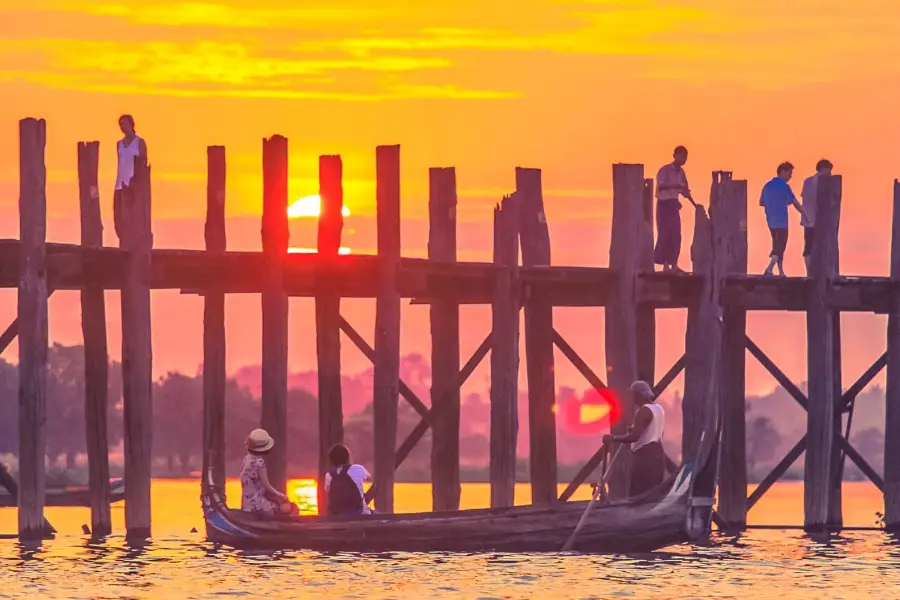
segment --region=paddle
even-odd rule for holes
[[[570,551],[578,534],[586,523],[592,509],[599,497],[605,495],[605,491],[606,481],[623,446],[619,446],[609,463],[608,467],[602,476],[581,518],[572,534],[566,542],[562,549],[563,552]]]

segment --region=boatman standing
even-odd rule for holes
[[[677,146],[673,154],[673,161],[660,168],[657,175],[656,195],[657,199],[656,217],[657,223],[657,241],[654,251],[654,264],[662,265],[663,271],[682,272],[677,265],[681,247],[681,220],[680,216],[681,204],[678,196],[685,196],[695,207],[697,206],[692,197],[683,167],[687,160],[688,152],[684,146]]]
[[[639,407],[634,416],[633,422],[626,434],[614,435],[605,435],[603,439],[604,445],[616,442],[631,444],[632,460],[632,471],[629,496],[635,497],[662,483],[665,477],[665,454],[661,443],[664,431],[665,421],[664,408],[655,402],[655,396],[650,385],[644,381],[636,381],[630,386],[634,402]]]
[[[129,185],[134,174],[134,162],[136,157],[141,157],[146,164],[147,158],[147,147],[144,139],[138,136],[135,131],[135,121],[131,115],[125,114],[120,117],[118,123],[124,137],[117,144],[117,153],[118,163],[114,197],[114,228],[121,241],[122,233],[121,223],[122,213],[122,189]]]

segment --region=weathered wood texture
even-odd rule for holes
[[[287,255],[289,240],[287,217],[288,193],[288,139],[282,136],[276,135],[263,141],[263,191],[262,246],[266,261],[266,280],[261,299],[262,317],[262,396],[261,425],[276,442],[266,461],[268,476],[272,485],[281,492],[285,491],[286,466],[288,449],[287,426],[288,316],[289,304],[283,281],[284,262]]]
[[[153,435],[152,428],[152,349],[150,295],[152,235],[151,216],[151,170],[145,159],[135,157],[133,179],[121,192],[118,230],[120,237],[120,247],[127,251],[125,278],[121,295],[122,329],[122,357],[124,424],[124,459],[126,535],[133,538],[145,538],[150,536],[151,520],[151,472]]]
[[[893,295],[893,309],[888,318],[887,339],[887,366],[884,465],[884,520],[886,528],[893,531],[900,530],[900,296]],[[893,191],[893,210],[890,275],[893,280],[900,280],[900,180],[895,180]]]
[[[637,369],[638,379],[648,382],[652,386],[655,380],[655,323],[655,308],[652,304],[642,303],[637,305],[636,311],[637,359]],[[653,248],[654,244],[653,233],[653,214],[654,180],[648,177],[644,180],[643,197],[643,223],[639,241],[641,248],[641,262],[639,268],[641,272],[650,273],[654,272]]]
[[[440,411],[440,418],[433,424],[431,458],[433,510],[459,510],[461,489],[459,468],[460,390],[455,385],[460,366],[459,303],[450,295],[433,300],[430,306],[431,345],[432,349],[431,401],[433,410]],[[428,259],[436,261],[452,263],[457,261],[456,215],[457,199],[455,168],[430,168]]]
[[[43,518],[45,486],[46,406],[48,329],[46,261],[46,169],[44,159],[46,140],[46,121],[27,118],[19,122],[20,170],[20,184],[19,207],[21,251],[17,317],[19,324],[19,456],[18,528],[20,539],[41,539],[47,534]]]
[[[553,409],[555,402],[552,305],[539,297],[530,297],[525,299],[524,316],[529,417],[529,438],[532,504],[549,504],[557,501],[557,486],[556,424]],[[550,238],[543,204],[541,174],[540,169],[516,168],[516,197],[519,204],[520,230],[519,234],[523,267],[551,266]]]
[[[91,532],[96,539],[111,534],[111,521],[109,487],[109,467],[107,425],[108,397],[108,354],[104,289],[95,285],[85,285],[80,292],[82,309],[82,329],[84,342],[86,447],[88,466],[88,482],[91,512]],[[99,142],[79,142],[78,147],[78,172],[81,236],[81,246],[97,248],[103,246],[103,233],[98,184]]]
[[[832,449],[831,482],[829,488],[828,527],[840,529],[843,525],[842,508],[842,499],[843,461],[846,453],[839,444],[833,444]],[[841,323],[840,312],[835,310],[832,315],[834,336],[833,347],[833,382],[836,407],[842,396],[842,378]],[[842,410],[835,410],[833,427],[836,434],[843,435],[843,425],[844,415]],[[839,259],[836,263],[835,272],[839,274]]]
[[[519,311],[520,301],[517,282],[518,261],[518,245],[520,200],[517,193],[504,198],[494,211],[494,231],[493,254],[495,264],[502,267],[498,277],[492,309],[492,331],[490,411],[490,460],[489,473],[491,488],[491,507],[505,507],[514,505],[514,495],[518,422],[517,403],[518,391],[519,341]]]
[[[225,294],[221,290],[209,289],[204,295],[203,340],[203,468],[201,473],[203,485],[210,484],[224,497],[226,475],[225,470],[225,419],[226,359]],[[207,150],[207,209],[205,227],[205,244],[207,253],[222,255],[226,250],[225,211],[226,187],[226,155],[224,146],[209,146]]]
[[[315,301],[316,337],[319,414],[319,465],[318,490],[319,506],[325,506],[324,477],[329,468],[328,453],[332,445],[343,443],[343,418],[341,376],[340,296],[333,291],[317,294]],[[336,259],[339,253],[343,224],[342,158],[336,155],[319,156],[319,193],[321,205],[318,227],[318,240],[317,249],[320,256]]]
[[[400,145],[376,147],[377,244],[378,254],[383,260],[376,306],[374,353],[374,396],[373,400],[374,420],[374,482],[376,486],[375,507],[379,512],[393,513],[398,404],[399,398],[400,325],[400,298],[396,286],[401,247],[400,216]]]
[[[624,164],[614,164],[613,169],[613,209],[609,265],[616,273],[614,291],[608,300],[605,312],[605,345],[609,387],[613,390],[621,405],[621,419],[612,428],[613,433],[624,434],[633,420],[634,407],[629,386],[638,378],[637,351],[637,276],[641,267],[642,231],[647,231],[643,208],[644,188],[644,165]],[[631,458],[629,452],[625,451],[614,464],[609,481],[610,497],[626,497],[629,488]]]
[[[746,410],[745,394],[746,336],[746,309],[724,303],[722,324],[720,409],[722,413],[722,466],[719,485],[718,515],[732,528],[743,529],[746,525],[747,501]],[[726,228],[722,233],[727,254],[723,263],[726,275],[745,275],[748,267],[747,209],[747,182],[731,180],[731,173],[717,172],[714,176],[710,200],[710,210],[714,228]]]
[[[804,527],[809,530],[822,530],[828,523],[830,492],[832,481],[832,451],[834,439],[835,379],[834,375],[835,311],[826,303],[826,297],[837,270],[838,216],[840,211],[842,182],[840,176],[820,177],[818,188],[816,223],[816,241],[812,250],[810,273],[813,282],[807,315],[809,404],[807,416],[807,448],[805,458],[804,503]]]

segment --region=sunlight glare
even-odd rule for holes
[[[310,195],[299,199],[292,203],[288,208],[288,219],[307,218],[315,218],[320,216],[321,204],[321,200],[319,195]],[[346,206],[342,206],[342,216],[346,217],[350,216],[350,211]]]

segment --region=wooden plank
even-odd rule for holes
[[[553,342],[588,382],[592,386],[596,389],[603,389],[607,387],[599,377],[558,332],[554,329],[552,333],[553,337]]]
[[[754,490],[746,500],[747,512],[756,504],[771,487],[775,483],[782,477],[806,449],[807,438],[805,434],[785,456],[760,483]]]
[[[219,290],[208,290],[204,295],[203,342],[203,451],[202,486],[211,485],[224,499],[226,478],[225,463],[225,432],[226,346],[225,313],[225,294]],[[205,227],[205,240],[206,252],[222,255],[227,248],[225,220],[226,180],[226,154],[224,146],[209,146],[207,150],[207,209]]]
[[[776,380],[803,409],[808,411],[808,400],[806,396],[755,343],[748,335],[744,339],[747,349],[757,360]]]
[[[375,506],[378,511],[388,513],[393,512],[394,502],[394,474],[399,388],[400,332],[400,297],[397,291],[397,273],[400,256],[400,145],[380,146],[376,149],[377,240],[378,254],[383,262],[376,305],[374,353],[374,482],[377,486],[375,497]]]
[[[723,307],[722,344],[722,377],[720,395],[720,408],[723,420],[721,458],[723,467],[720,474],[717,511],[720,517],[733,529],[745,529],[747,509],[746,502],[747,484],[745,373],[746,355],[746,310],[726,303]],[[727,275],[746,275],[748,266],[747,211],[747,181],[734,181],[723,172],[714,172],[710,209],[714,216],[714,227],[727,227],[725,234],[730,252],[725,267]]]
[[[112,532],[109,492],[109,458],[107,426],[108,402],[108,354],[104,289],[94,285],[87,285],[81,290],[82,326],[84,345],[85,410],[86,444],[91,515],[91,531],[94,538],[103,538]],[[82,246],[98,248],[103,246],[103,231],[99,195],[98,175],[99,161],[99,142],[79,142],[77,149],[81,234]]]
[[[529,424],[530,478],[533,504],[542,505],[551,504],[557,501],[557,473],[555,405],[555,388],[553,342],[553,306],[538,295],[526,298],[524,313]],[[530,267],[551,265],[550,237],[544,210],[540,169],[516,167],[516,198],[519,205],[519,234],[523,266]]]
[[[46,121],[27,118],[19,122],[20,159],[19,164],[20,187],[19,206],[21,247],[17,315],[19,326],[19,386],[18,393],[19,461],[18,528],[19,538],[23,540],[41,539],[47,536],[43,511],[45,498],[46,400],[48,332],[46,257],[46,169],[44,159],[46,140]]]
[[[845,453],[836,443],[832,448],[831,480],[829,488],[830,495],[828,509],[827,527],[832,530],[841,529],[843,525],[842,510],[842,495],[843,465]],[[843,392],[842,385],[841,328],[840,312],[832,311],[834,339],[832,348],[833,352],[833,395],[834,399],[833,430],[839,435],[843,428],[843,413],[838,409]]]
[[[152,236],[151,215],[151,170],[145,158],[135,157],[134,174],[130,184],[122,188],[118,225],[120,248],[127,252],[125,278],[121,295],[122,329],[122,363],[124,418],[124,444],[125,514],[126,536],[135,539],[149,538],[151,531],[151,480],[153,425],[152,398],[152,350],[150,292]]]
[[[327,454],[333,445],[344,443],[341,377],[340,296],[332,292],[318,294],[315,299],[318,394],[319,406],[319,451],[318,492],[319,506],[325,506],[326,498],[324,487],[325,475],[330,467]],[[339,253],[343,224],[343,211],[342,160],[340,156],[319,156],[319,191],[321,210],[318,222],[318,242],[317,249],[320,256],[336,259]]]
[[[288,249],[289,237],[287,218],[288,192],[288,139],[282,136],[276,135],[263,140],[263,191],[262,246],[265,259],[265,282],[261,300],[262,318],[262,350],[261,425],[275,440],[275,445],[267,457],[266,463],[269,480],[278,491],[285,492],[287,454],[288,450],[287,429],[287,395],[289,304],[283,281],[284,264]]]
[[[620,421],[612,427],[612,433],[624,435],[633,418],[634,408],[630,390],[631,384],[638,378],[637,351],[637,278],[641,261],[641,233],[646,227],[643,210],[644,166],[637,164],[614,164],[613,169],[613,209],[609,265],[616,272],[617,278],[605,311],[605,341],[608,377],[607,382],[620,401],[622,409]],[[617,462],[613,465],[609,480],[610,498],[623,498],[628,494],[631,459],[630,453],[624,451]]]
[[[636,328],[637,374],[638,378],[651,384],[655,381],[655,335],[656,331],[655,306],[649,303],[639,303],[636,308]],[[641,246],[641,261],[638,269],[644,273],[654,273],[654,261],[653,257],[654,243],[653,233],[654,229],[653,212],[654,182],[652,178],[644,178],[642,211],[643,219],[643,226],[639,242]]]
[[[441,412],[432,408],[408,435],[398,448],[396,455],[395,469],[399,468],[432,425],[430,424],[440,418]],[[487,354],[492,349],[492,334],[488,334],[480,345],[458,373],[447,393],[452,393],[454,389],[458,389],[462,387]],[[369,502],[374,496],[376,486],[372,485],[366,493],[366,498]]]
[[[662,394],[684,369],[687,359],[685,354],[683,354],[653,387],[653,392],[656,397]]]
[[[888,353],[884,352],[841,396],[839,405],[836,409],[836,414],[844,412],[850,404],[886,366],[888,362]]]
[[[819,180],[816,221],[816,243],[813,247],[810,268],[812,283],[807,318],[809,400],[807,418],[807,446],[804,476],[804,528],[814,532],[826,528],[828,523],[834,434],[834,411],[836,403],[834,384],[835,354],[834,310],[827,306],[825,301],[831,281],[837,276],[837,253],[838,221],[841,199],[841,176],[822,176]]]
[[[888,318],[887,335],[885,435],[884,458],[884,519],[885,529],[892,531],[900,531],[900,298],[895,294],[892,298],[892,310]],[[895,180],[893,190],[893,208],[890,265],[890,275],[893,281],[900,280],[900,180]]]
[[[459,304],[451,297],[434,299],[430,306],[432,384],[431,389],[432,407],[437,409],[436,402],[445,402],[441,409],[441,419],[433,423],[431,457],[433,510],[459,510],[461,489],[459,467],[460,413],[460,389],[454,385],[460,366]],[[457,262],[456,218],[457,198],[455,168],[430,168],[429,175],[429,231],[428,260],[448,263]]]
[[[499,275],[492,307],[492,321],[490,445],[489,475],[491,488],[491,507],[505,507],[514,505],[514,494],[516,463],[516,444],[518,429],[517,399],[518,394],[519,334],[519,311],[520,301],[517,282],[519,236],[521,200],[516,193],[504,198],[494,209],[494,230],[493,253],[495,264],[505,268]]]

